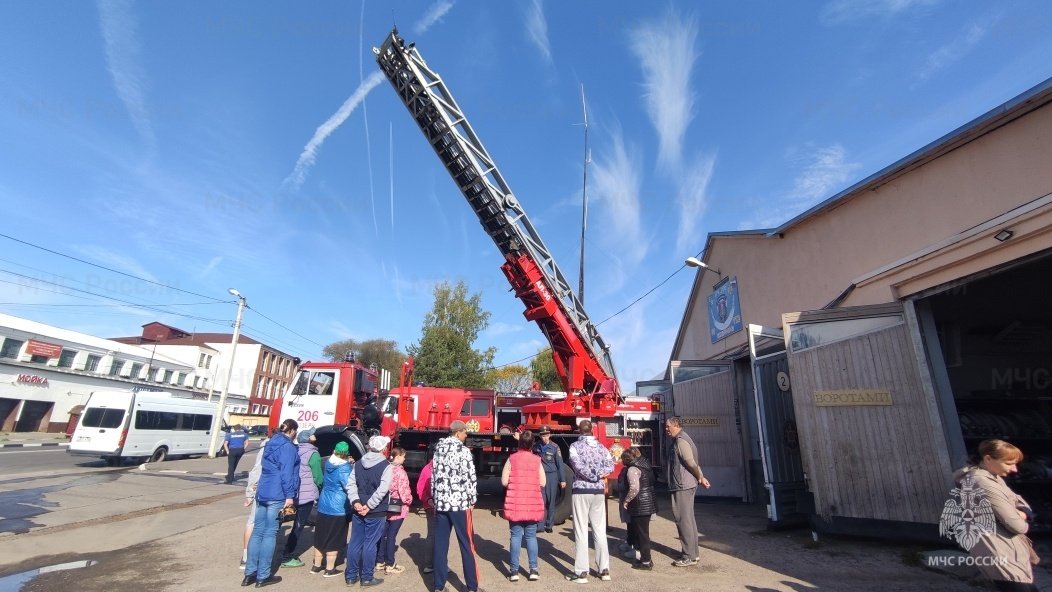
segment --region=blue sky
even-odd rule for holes
[[[580,86],[585,86],[590,122],[589,208],[585,305],[593,321],[600,323],[664,280],[703,247],[706,232],[772,227],[1052,76],[1052,8],[1042,1],[832,0],[813,2],[495,2],[460,0],[380,2],[85,2],[71,1],[0,3],[0,201],[5,235],[157,283],[146,283],[0,237],[0,311],[101,336],[138,334],[141,325],[156,319],[191,331],[229,331],[236,308],[225,290],[234,286],[248,298],[245,332],[293,355],[316,360],[323,345],[343,338],[392,338],[404,346],[417,340],[436,282],[464,280],[493,316],[477,345],[498,347],[497,364],[524,359],[547,345],[537,328],[526,322],[499,269],[501,257],[386,81],[378,78],[371,47],[381,44],[394,22],[444,79],[571,282],[577,278],[581,207],[583,136]],[[625,388],[663,372],[686,302],[694,270],[684,269],[642,301],[600,325]],[[158,307],[152,310],[122,305],[78,290]]]

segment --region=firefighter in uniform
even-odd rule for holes
[[[545,508],[545,517],[538,526],[548,533],[553,532],[553,522],[554,512],[559,490],[565,488],[566,484],[563,478],[563,463],[561,451],[558,445],[551,441],[551,430],[549,426],[544,426],[539,430],[540,442],[534,446],[534,453],[540,456],[546,479],[543,495]]]

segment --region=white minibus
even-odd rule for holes
[[[110,465],[118,466],[123,458],[140,458],[155,462],[163,461],[170,455],[199,455],[208,453],[213,419],[216,412],[216,405],[210,402],[175,396],[166,392],[97,391],[89,397],[67,450],[72,455],[101,457]]]

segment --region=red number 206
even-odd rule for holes
[[[300,410],[297,417],[297,421],[317,421],[319,417],[318,411]]]

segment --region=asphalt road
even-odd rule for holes
[[[88,457],[75,457],[66,453],[66,447],[29,447],[25,448],[0,448],[0,464],[3,468],[3,477],[29,473],[106,468],[105,463],[100,459],[95,459]]]

